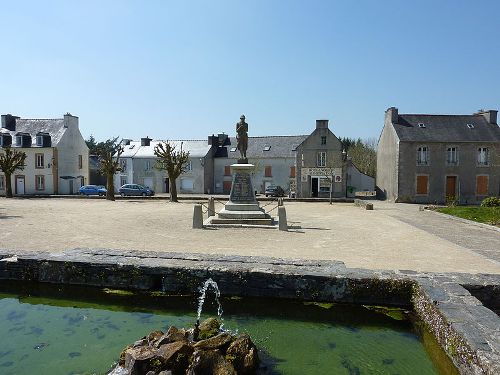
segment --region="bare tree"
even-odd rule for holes
[[[376,173],[376,154],[377,140],[374,138],[370,138],[365,140],[358,139],[355,144],[353,144],[349,147],[348,154],[351,158],[354,165],[363,173],[370,176],[375,177]]]
[[[113,201],[115,200],[114,183],[114,176],[116,172],[121,171],[120,162],[120,157],[124,149],[122,143],[118,141],[119,136],[115,138],[109,139],[103,142],[99,142],[96,147],[96,151],[99,161],[99,172],[106,177],[107,183],[106,187],[107,191],[105,199]]]
[[[12,174],[17,170],[23,170],[25,166],[25,162],[27,155],[22,151],[15,150],[10,147],[6,147],[3,153],[0,153],[0,170],[2,170],[5,175],[6,193],[6,198],[12,198],[13,196],[12,192],[11,179]]]
[[[154,149],[154,153],[157,158],[155,168],[159,170],[163,170],[167,172],[169,180],[170,202],[178,202],[177,195],[176,180],[186,169],[187,163],[189,159],[189,152],[182,149],[182,143],[181,141],[179,150],[176,149],[177,145],[168,141],[164,141],[157,144]]]

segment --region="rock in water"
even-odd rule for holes
[[[226,357],[233,365],[238,374],[254,374],[259,364],[258,351],[251,339],[247,334],[240,334],[231,344],[227,350]]]
[[[216,335],[219,333],[220,325],[220,323],[218,319],[211,317],[212,318],[208,318],[200,323],[199,328],[199,334],[198,338],[201,339],[207,339]]]
[[[210,374],[215,375],[238,375],[234,368],[230,362],[226,360],[219,350],[212,350],[200,351],[202,350],[193,352],[192,362],[190,366],[186,371],[186,375],[206,375]]]

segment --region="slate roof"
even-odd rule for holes
[[[149,146],[141,146],[141,141],[131,141],[129,145],[124,145],[124,151],[121,155],[121,157],[128,158],[132,157],[135,158],[157,158],[154,154],[154,149],[156,145],[162,142],[161,140],[155,140],[151,141]],[[168,140],[179,148],[182,141],[182,149],[190,152],[190,157],[205,157],[209,151],[211,147],[206,140]]]
[[[500,129],[497,125],[489,124],[483,116],[479,115],[438,115],[416,114],[400,114],[398,117],[398,123],[393,125],[400,140],[403,141],[428,142],[500,142]],[[474,128],[469,128],[467,124],[472,124]],[[425,127],[419,127],[419,123],[424,124]]]
[[[305,135],[300,135],[296,136],[276,136],[254,137],[249,137],[248,141],[247,158],[268,158],[291,157],[295,157],[295,149],[309,136]],[[237,141],[235,137],[230,137],[230,144],[227,148],[229,158],[240,158],[240,152],[236,149]],[[270,150],[263,151],[268,146]]]
[[[16,131],[10,131],[2,127],[0,131],[3,133],[9,133],[13,138],[13,142],[15,142],[15,135],[20,132],[23,133],[27,133],[31,135],[32,143],[33,146],[36,146],[36,137],[37,133],[44,132],[50,134],[51,137],[52,147],[56,146],[62,137],[67,128],[64,127],[64,119],[16,119]]]

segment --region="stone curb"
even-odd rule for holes
[[[500,275],[448,273],[421,273],[409,270],[388,271],[347,268],[343,262],[331,261],[216,255],[205,254],[81,248],[58,253],[28,251],[0,250],[0,280],[15,280],[151,291],[160,291],[179,294],[195,293],[203,282],[210,277],[218,283],[221,291],[226,295],[256,297],[291,298],[301,300],[412,307],[452,360],[461,374],[500,374],[500,317],[485,306],[480,300],[500,312]]]

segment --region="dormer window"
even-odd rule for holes
[[[474,124],[468,123],[467,126],[469,129],[474,129]]]
[[[22,142],[23,138],[21,135],[17,135],[19,136],[16,136],[16,146],[18,147],[22,146]]]
[[[270,145],[265,145],[263,151],[270,151],[271,147]]]
[[[423,123],[418,123],[418,127],[421,128],[426,128],[425,124]]]
[[[36,138],[36,146],[43,146],[43,136],[41,135],[37,135]]]

